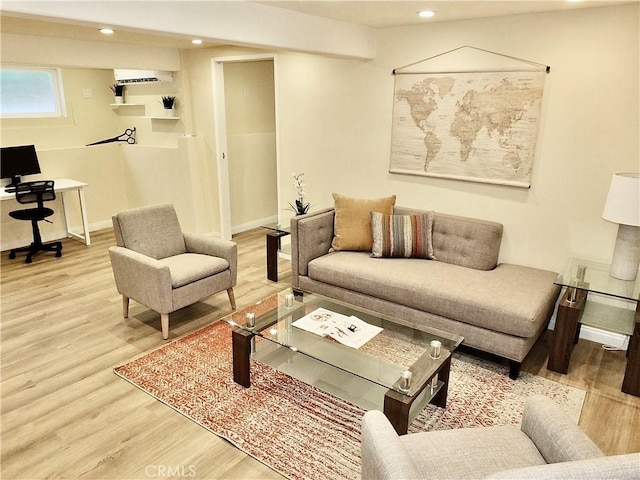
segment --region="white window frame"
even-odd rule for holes
[[[53,85],[55,112],[4,112],[0,111],[0,118],[63,118],[67,116],[61,68],[30,66],[2,65],[2,71],[34,71],[48,73],[52,81]]]

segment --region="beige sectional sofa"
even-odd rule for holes
[[[413,326],[429,326],[463,336],[466,345],[510,360],[510,378],[517,378],[522,361],[547,326],[561,289],[553,283],[558,273],[525,266],[498,262],[503,229],[501,224],[482,220],[436,213],[432,214],[432,260],[421,258],[373,258],[370,251],[333,250],[335,209],[331,208],[293,218],[291,222],[292,264],[292,285],[295,290],[319,294],[344,301],[392,316],[401,323]],[[413,215],[427,213],[416,209],[393,207],[393,215]]]

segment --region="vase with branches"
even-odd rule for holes
[[[292,176],[294,180],[293,185],[296,190],[297,198],[293,204],[289,202],[292,211],[294,211],[296,215],[303,215],[307,213],[310,207],[310,203],[304,201],[305,194],[304,189],[306,185],[302,177],[304,173],[297,174],[292,172]]]

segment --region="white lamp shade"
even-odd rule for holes
[[[615,173],[611,182],[609,191],[602,216],[606,220],[620,224],[634,226],[640,226],[640,173]]]

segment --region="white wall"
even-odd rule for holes
[[[2,146],[35,144],[42,173],[25,179],[66,177],[88,183],[85,193],[89,223],[98,229],[108,225],[112,214],[126,207],[128,203],[123,178],[121,149],[116,143],[89,147],[85,145],[120,133],[119,119],[109,104],[114,100],[108,86],[114,82],[112,70],[64,68],[62,73],[68,117],[64,118],[26,119],[3,119],[1,126]],[[13,200],[2,201],[0,222],[2,227],[1,246],[3,250],[25,245],[32,240],[30,222],[20,222],[9,217],[8,211],[25,208]],[[41,222],[41,230],[44,240],[59,238],[66,233],[61,202],[58,198],[52,206],[56,213],[52,218],[53,224]],[[78,202],[73,200],[70,204],[72,214],[69,223],[73,230],[81,230],[82,223],[78,211]],[[91,95],[84,95],[88,89]]]
[[[95,68],[109,69],[118,68],[153,69],[172,71],[180,70],[180,58],[178,49],[161,48],[149,46],[133,45],[117,42],[89,41],[41,36],[18,35],[2,33],[2,63],[7,63]]]
[[[296,198],[289,173],[305,172],[308,198],[314,209],[332,205],[331,191],[370,198],[396,192],[399,204],[504,222],[505,230],[500,260],[558,270],[570,255],[606,262],[611,257],[617,227],[600,218],[611,175],[617,171],[640,171],[639,123],[639,25],[638,4],[624,6],[506,17],[379,30],[376,59],[370,61],[342,59],[299,53],[279,53],[276,66],[282,196],[281,213],[289,216],[287,201]],[[551,74],[547,76],[538,148],[529,190],[442,179],[388,174],[393,86],[392,69],[466,44],[551,65]],[[212,109],[211,57],[257,52],[236,47],[183,51],[181,59],[184,133],[197,135],[197,142],[187,141],[190,158],[186,161],[192,180],[188,191],[173,193],[193,197],[193,216],[188,222],[201,231],[219,231],[216,156]],[[90,222],[108,221],[109,197],[92,196],[88,197]],[[130,184],[120,199],[131,197],[130,204],[157,197],[158,192],[132,192]],[[175,162],[161,155],[161,162],[177,168],[182,147],[172,146]],[[96,179],[88,182],[102,194],[113,181]],[[155,150],[136,147],[147,156],[139,162],[151,162]],[[123,158],[120,165],[105,163],[120,171],[126,166]],[[73,50],[56,53],[73,58]],[[179,140],[182,132],[168,132]],[[56,138],[40,130],[52,142]],[[3,122],[3,145],[7,133]]]
[[[123,147],[122,153],[125,158],[123,167],[128,201],[127,208],[164,203],[170,203],[174,205],[182,227],[185,231],[202,233],[206,231],[198,219],[202,196],[201,187],[206,184],[200,172],[199,159],[201,139],[194,137],[180,137],[176,147],[165,147],[138,145]]]
[[[201,173],[200,181],[202,184],[204,209],[199,211],[201,222],[209,228],[205,231],[221,232],[220,221],[217,162],[217,148],[215,134],[212,65],[212,58],[228,57],[264,53],[264,51],[239,47],[220,47],[218,48],[192,49],[183,51],[183,72],[187,89],[191,99],[189,120],[193,126],[192,133],[202,140]]]
[[[506,226],[499,260],[558,270],[569,255],[606,262],[610,261],[617,228],[600,217],[613,172],[640,170],[639,123],[639,26],[638,5],[611,7],[436,24],[380,30],[376,57],[372,62],[335,59],[296,54],[284,54],[279,57],[281,144],[283,198],[287,198],[288,171],[305,172],[308,195],[314,209],[332,205],[331,191],[371,198],[396,192],[399,204],[498,221]],[[469,45],[550,65],[552,70],[546,79],[538,146],[529,190],[517,188],[388,173],[393,85],[392,69],[462,46]]]
[[[64,118],[44,119],[3,119],[1,126],[2,146],[35,144],[43,173],[29,178],[70,178],[88,183],[85,193],[90,230],[110,228],[112,215],[124,209],[155,203],[174,203],[185,228],[191,231],[208,232],[215,230],[207,219],[213,207],[205,203],[203,189],[208,185],[206,171],[201,159],[204,155],[201,140],[187,134],[190,117],[188,89],[183,87],[179,50],[96,42],[82,42],[53,38],[2,34],[2,63],[62,66],[62,76],[68,116]],[[115,82],[113,68],[118,66],[138,66],[155,69],[175,70],[173,82],[129,85],[124,89],[126,102],[138,105],[113,107],[114,99],[109,87]],[[8,212],[20,208],[14,200],[2,202],[1,231],[1,248],[5,250],[30,243],[32,234],[28,222],[19,222],[9,217]],[[42,237],[47,241],[65,235],[61,201],[57,200],[51,207],[57,212],[52,218],[53,224],[41,223]],[[127,128],[135,128],[137,145],[114,143],[92,146],[86,144],[119,135]],[[185,118],[168,120],[163,118],[162,95],[174,95],[178,97],[176,115],[185,114]],[[74,230],[81,230],[81,221],[76,202],[71,202],[70,226]]]
[[[225,99],[229,168],[231,212],[231,224],[233,232],[242,231],[270,221],[276,221],[277,211],[275,105],[275,98],[273,68],[273,60],[235,62],[224,64]]]

